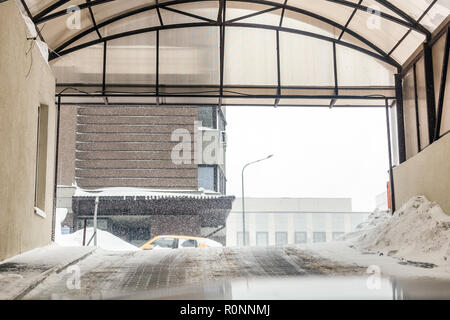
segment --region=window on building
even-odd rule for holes
[[[286,245],[288,242],[288,233],[286,232],[276,232],[275,235],[275,244],[278,245]]]
[[[210,128],[217,129],[217,120],[216,107],[212,106],[200,106],[202,107],[198,107],[198,119],[201,123],[202,121],[202,126]]]
[[[36,156],[35,189],[35,197],[34,202],[35,212],[41,216],[45,217],[45,207],[46,185],[47,163],[48,134],[48,116],[49,110],[48,106],[42,105],[38,107],[37,145]]]
[[[332,234],[332,238],[333,240],[337,240],[338,238],[344,234],[344,232],[333,232]]]
[[[256,245],[259,246],[267,246],[268,244],[268,232],[257,232],[256,235]]]
[[[317,243],[322,242],[326,242],[326,233],[324,232],[314,232],[313,235],[313,242]]]
[[[198,187],[205,188],[203,189],[217,191],[217,168],[216,166],[212,166],[200,165],[198,168]]]
[[[221,167],[218,167],[219,175],[219,189],[218,191],[222,194],[226,194],[226,180],[225,176],[220,168]]]
[[[303,243],[307,243],[307,233],[305,232],[295,232],[295,243],[298,244]]]
[[[101,230],[108,231],[109,231],[108,226],[108,219],[104,219],[98,218],[97,221],[97,228]],[[84,229],[84,219],[78,219],[78,223],[77,224],[78,230],[80,230]],[[86,227],[88,228],[92,228],[94,224],[94,223],[93,219],[86,219]],[[147,238],[146,237],[147,241],[149,238],[149,234]]]
[[[150,237],[150,228],[148,227],[138,227],[134,228],[130,228],[130,239],[135,240],[148,240]]]
[[[222,131],[224,131],[226,127],[226,123],[224,115],[222,111],[223,110],[218,110],[218,129]]]
[[[242,246],[244,245],[243,232],[237,232],[237,244],[238,246]],[[245,240],[246,245],[249,245],[249,233],[247,232],[245,232],[245,238],[246,242]]]

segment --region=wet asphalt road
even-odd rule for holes
[[[253,278],[263,277],[272,278],[295,276],[324,275],[358,275],[366,270],[353,265],[345,266],[314,256],[298,249],[278,247],[265,247],[263,248],[219,248],[197,249],[162,250],[125,252],[114,252],[98,250],[76,265],[70,267],[58,274],[53,274],[27,295],[23,299],[104,299],[157,290],[226,279]]]

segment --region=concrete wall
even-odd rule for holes
[[[287,212],[299,211],[322,212],[348,212],[352,211],[352,198],[257,198],[245,197],[245,207],[247,212]],[[233,203],[232,212],[242,212],[242,198],[236,198]]]
[[[62,105],[60,112],[60,134],[59,141],[58,172],[58,186],[72,186],[75,182],[75,152],[76,140],[77,118],[77,106],[69,105]]]
[[[50,68],[42,57],[37,46],[26,38],[29,37],[28,30],[14,1],[0,2],[0,148],[0,260],[40,246],[46,245],[51,242],[53,201],[54,166],[56,121],[54,100],[55,88],[55,82]],[[38,108],[41,104],[49,106],[46,184],[45,205],[43,209],[46,213],[45,219],[34,212],[35,179],[37,140]]]
[[[416,195],[424,195],[431,201],[437,202],[448,215],[450,212],[450,134],[447,134],[410,159],[394,169],[394,176],[396,207],[398,208],[405,203],[412,197]]]

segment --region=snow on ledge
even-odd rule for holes
[[[183,198],[206,199],[212,199],[224,197],[225,196],[217,192],[200,188],[197,190],[169,190],[153,189],[143,188],[121,187],[114,187],[91,190],[84,189],[77,187],[74,197],[145,197],[148,199],[171,198]]]

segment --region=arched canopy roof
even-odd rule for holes
[[[254,102],[263,104],[277,98],[276,103],[306,104],[303,98],[314,99],[314,104],[334,104],[337,96],[342,104],[366,104],[365,98],[373,98],[370,103],[384,105],[383,96],[393,97],[394,75],[415,50],[425,41],[450,12],[449,0],[214,0],[58,0],[21,0],[51,50],[50,60],[59,84],[67,92],[87,91],[92,94],[116,94],[116,100],[135,94],[164,97],[169,102],[182,102],[192,99],[193,103],[215,103],[220,96],[227,103],[240,103],[243,98],[252,97]],[[64,87],[76,87],[75,91]]]

